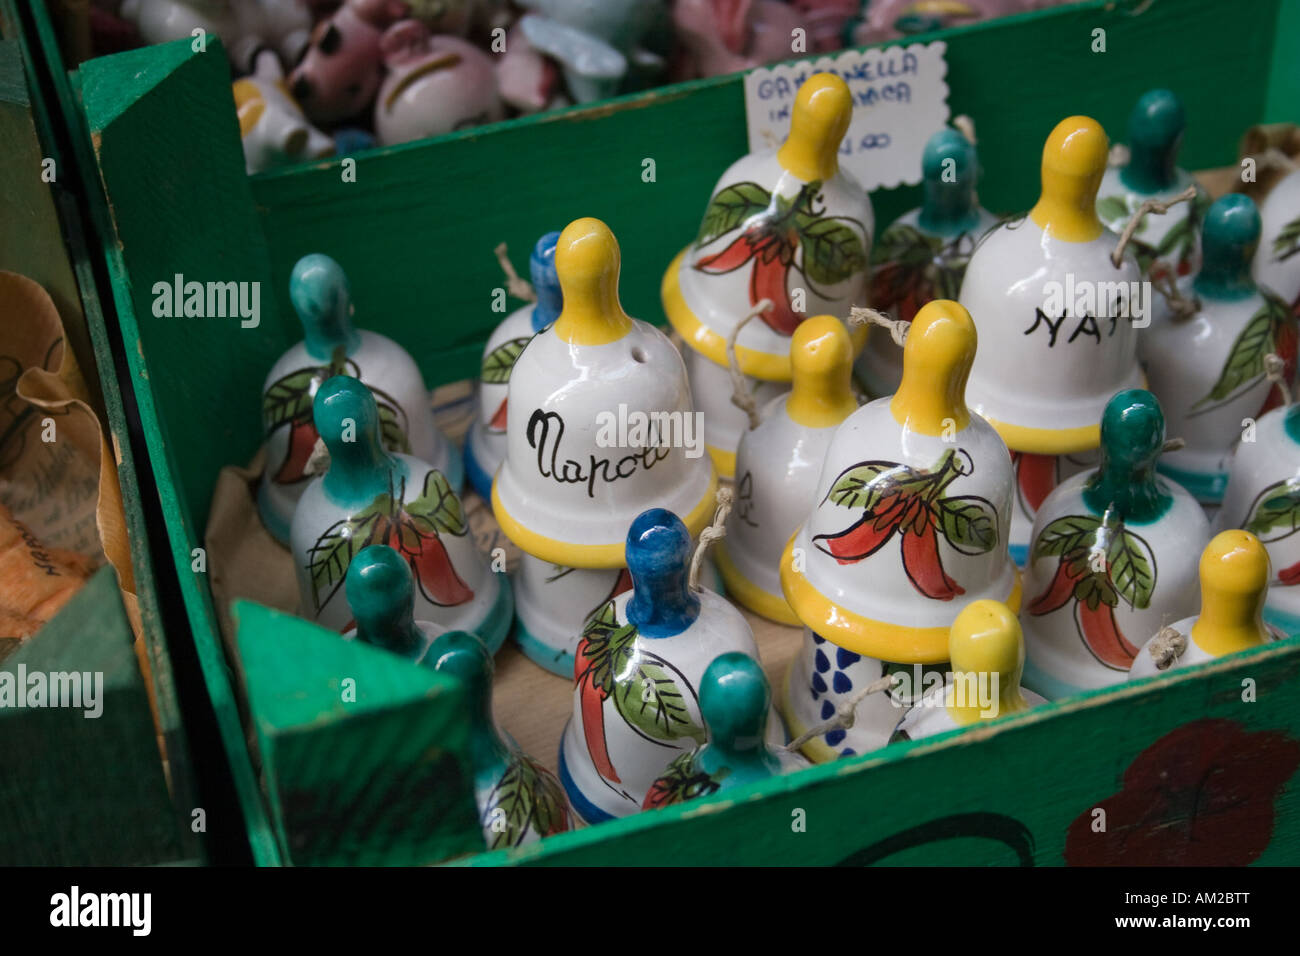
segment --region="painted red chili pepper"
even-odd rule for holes
[[[1300,583],[1300,561],[1280,571],[1278,576],[1281,583],[1285,586],[1292,586]]]
[[[750,261],[755,254],[758,241],[758,234],[747,231],[739,236],[720,252],[700,259],[695,267],[710,274],[724,274],[738,269]]]
[[[488,429],[495,432],[504,432],[507,428],[507,414],[508,398],[503,400],[489,422]]]
[[[273,479],[276,484],[294,484],[306,478],[305,468],[319,437],[313,421],[308,419],[303,421],[294,421],[291,426],[288,444],[288,455]]]
[[[1013,452],[1013,457],[1016,462],[1016,471],[1018,487],[1025,504],[1030,511],[1036,512],[1056,484],[1056,465],[1055,456]]]
[[[782,334],[790,336],[803,318],[792,309],[787,288],[787,279],[798,237],[797,232],[791,231],[781,238],[766,236],[751,229],[741,235],[720,252],[702,258],[695,267],[710,274],[721,274],[731,272],[754,260],[750,281],[750,305],[756,305],[766,298],[772,302],[772,308],[760,316],[764,322]]]
[[[1094,609],[1085,602],[1079,602],[1076,606],[1076,618],[1081,633],[1090,650],[1106,666],[1125,671],[1129,670],[1139,651],[1125,638],[1115,619],[1113,607],[1099,601]]]
[[[1030,603],[1028,607],[1029,612],[1034,615],[1043,615],[1059,609],[1073,596],[1077,582],[1084,575],[1084,569],[1076,567],[1069,561],[1062,557],[1052,580],[1047,589]]]
[[[655,809],[669,804],[674,792],[668,779],[659,777],[651,786],[643,802],[642,809]]]
[[[609,693],[593,680],[589,673],[593,663],[587,655],[589,642],[584,638],[580,643],[575,654],[575,677],[579,689],[584,736],[588,752],[598,773],[605,779],[616,783],[621,782],[610,758],[605,734],[604,703]]]
[[[1274,352],[1283,362],[1283,379],[1288,382],[1295,381],[1297,366],[1297,326],[1295,318],[1291,318],[1280,325],[1274,332]],[[1261,409],[1256,418],[1284,404],[1283,396],[1280,388],[1274,384],[1270,389]]]
[[[854,563],[872,554],[883,546],[893,534],[897,526],[896,520],[883,523],[869,513],[844,531],[832,536],[818,538],[826,543],[827,550],[842,564]]]
[[[425,597],[437,605],[447,607],[457,606],[472,600],[474,593],[460,577],[450,560],[446,548],[436,535],[420,536],[420,552],[414,554],[402,547],[401,530],[395,522],[389,532],[389,546],[406,556],[410,562],[415,579]]]
[[[925,596],[933,599],[947,601],[966,592],[943,569],[938,549],[936,528],[922,518],[918,521],[921,531],[916,526],[902,535],[902,557],[905,571],[912,582]]]

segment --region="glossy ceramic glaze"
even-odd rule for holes
[[[585,103],[615,95],[629,74],[655,71],[663,67],[657,56],[640,47],[641,38],[664,17],[664,0],[519,0],[518,5],[528,11],[520,21],[521,28],[530,45],[560,63],[568,89],[576,102]]]
[[[1060,122],[1049,137],[1042,153],[1042,194],[1027,217],[1002,224],[984,238],[970,259],[959,297],[980,328],[981,342],[966,394],[971,407],[992,423],[1012,450],[1044,454],[1067,454],[1094,448],[1098,443],[1097,423],[1107,400],[1118,390],[1141,385],[1135,321],[1123,316],[1141,306],[1140,271],[1130,255],[1116,269],[1110,258],[1118,239],[1103,227],[1093,208],[1107,158],[1107,138],[1095,120],[1075,115]]]
[[[1052,490],[1069,477],[1096,467],[1100,461],[1100,453],[1098,449],[1065,455],[1038,455],[1021,452],[1012,452],[1015,489],[1009,538],[1009,550],[1012,560],[1022,569],[1025,565],[1037,512]]]
[[[1261,241],[1255,256],[1253,274],[1258,283],[1272,290],[1295,309],[1300,303],[1300,169],[1286,176],[1275,185],[1262,204],[1261,215],[1262,224]]]
[[[250,72],[259,49],[270,48],[286,64],[295,63],[306,46],[311,25],[310,11],[302,0],[123,0],[121,16],[136,23],[141,39],[148,44],[164,43],[176,39],[192,40],[195,28],[221,38],[233,65],[241,73]]]
[[[1108,167],[1096,199],[1097,214],[1105,226],[1119,236],[1141,204],[1147,200],[1170,200],[1196,181],[1176,164],[1186,123],[1183,104],[1170,90],[1155,89],[1140,97],[1129,117],[1127,131],[1129,159],[1125,165]],[[1201,191],[1195,201],[1176,205],[1163,214],[1147,214],[1137,228],[1130,244],[1142,273],[1154,278],[1166,275],[1185,276],[1200,269],[1199,221],[1209,200]]]
[[[563,230],[554,256],[564,306],[556,322],[533,337],[516,360],[508,384],[507,455],[495,477],[492,494],[494,513],[503,530],[520,549],[550,563],[586,568],[624,567],[623,546],[629,524],[647,506],[664,506],[683,516],[693,534],[706,524],[712,512],[716,475],[704,448],[681,358],[666,336],[655,327],[627,316],[618,300],[619,248],[612,234],[599,219],[579,219]]]
[[[757,660],[757,647],[745,617],[723,598],[708,590],[693,591],[687,581],[692,549],[690,534],[677,516],[660,508],[639,514],[628,531],[626,551],[634,588],[609,602],[587,623],[577,650],[573,714],[565,729],[560,754],[560,776],[575,812],[588,824],[637,812],[674,751],[690,751],[707,740],[697,689],[708,666],[719,655],[735,651]],[[780,743],[779,721],[769,732]]]
[[[759,425],[743,434],[738,455],[734,505],[728,517],[725,537],[717,544],[716,559],[730,597],[741,605],[772,620],[793,625],[801,623],[782,594],[779,569],[780,556],[792,534],[816,504],[817,483],[826,451],[839,424],[858,407],[851,386],[853,351],[851,341],[841,322],[833,316],[815,316],[798,325],[791,342],[794,376],[791,394],[770,400]]]
[[[986,600],[969,603],[953,622],[949,637],[950,671],[943,687],[928,690],[902,718],[892,734],[891,742],[920,739],[955,729],[976,726],[985,721],[1022,712],[1045,702],[1044,697],[1022,688],[1021,677],[1025,656],[1024,639],[1015,612],[999,602]]]
[[[409,6],[400,0],[344,0],[339,9],[313,27],[308,48],[289,76],[290,91],[314,123],[329,124],[356,118],[374,102],[384,74],[381,41],[386,30],[409,16]]]
[[[490,501],[492,479],[506,453],[507,401],[509,379],[516,360],[532,337],[555,321],[561,310],[562,296],[554,265],[555,249],[560,233],[551,231],[539,239],[530,257],[530,279],[538,300],[510,313],[493,331],[484,349],[476,400],[478,413],[470,427],[465,448],[465,470],[470,483],[481,497]]]
[[[312,400],[321,383],[335,374],[356,377],[372,390],[379,409],[381,440],[389,450],[413,455],[446,475],[453,489],[459,490],[464,477],[460,457],[434,424],[430,396],[414,359],[397,343],[377,333],[355,329],[348,282],[340,266],[330,257],[313,253],[297,261],[290,279],[290,296],[304,329],[305,339],[289,349],[272,367],[263,387],[262,419],[266,452],[265,466],[259,487],[258,506],[263,523],[276,539],[287,544],[294,509],[310,478],[307,467],[318,437],[312,416]]]
[[[1211,205],[1204,226],[1204,265],[1197,275],[1181,284],[1185,295],[1199,303],[1196,312],[1188,318],[1174,318],[1167,310],[1159,313],[1151,328],[1143,332],[1141,344],[1149,385],[1165,409],[1170,433],[1184,439],[1186,446],[1163,456],[1158,467],[1207,504],[1218,504],[1228,481],[1228,457],[1247,424],[1281,400],[1278,391],[1265,374],[1265,356],[1273,352],[1289,359],[1288,378],[1295,380],[1296,323],[1285,304],[1271,293],[1260,291],[1251,275],[1251,264],[1260,235],[1260,218],[1251,198],[1230,193]]]
[[[1123,681],[1143,641],[1166,623],[1184,617],[1195,608],[1196,562],[1210,535],[1208,520],[1192,496],[1178,485],[1157,475],[1155,467],[1166,434],[1159,404],[1151,393],[1135,389],[1117,394],[1108,405],[1102,421],[1102,460],[1100,468],[1071,477],[1048,496],[1037,516],[1025,578],[1025,602],[1021,615],[1028,655],[1024,684],[1050,699]]]
[[[1256,535],[1268,551],[1272,572],[1263,613],[1266,621],[1288,636],[1300,633],[1300,459],[1300,406],[1293,405],[1286,409],[1278,408],[1261,417],[1249,437],[1238,445],[1231,462],[1230,477],[1216,524],[1219,529],[1242,528]]]
[[[429,649],[428,660],[435,670],[460,681],[465,691],[469,723],[468,757],[484,837],[489,850],[521,846],[571,828],[572,821],[565,795],[557,779],[539,762],[520,751],[516,744],[497,726],[492,711],[492,658],[473,634],[455,631],[437,637]]]
[[[783,593],[804,625],[852,652],[904,663],[934,663],[946,659],[949,625],[968,601],[991,597],[1019,606],[1019,576],[1007,553],[1013,475],[1008,449],[989,424],[967,408],[963,396],[977,341],[971,316],[956,302],[936,299],[916,314],[904,347],[904,378],[896,395],[861,407],[841,423],[830,443],[817,486],[814,509],[792,537],[780,559]]]
[[[923,205],[905,213],[878,237],[872,249],[871,283],[868,298],[871,307],[899,320],[910,321],[921,306],[933,299],[956,299],[971,255],[978,241],[998,220],[980,206],[975,192],[980,172],[975,147],[958,131],[944,128],[929,138],[922,156]],[[871,397],[892,396],[902,378],[902,353],[890,336],[878,331],[870,335],[856,367]]]
[[[649,787],[642,809],[672,805],[763,780],[808,766],[808,762],[798,754],[768,744],[768,725],[771,708],[771,691],[760,664],[746,653],[732,651],[715,658],[705,670],[699,686],[699,705],[708,741],[693,752],[682,753],[670,763]]]
[[[926,689],[942,686],[948,663],[910,664],[883,661],[844,649],[804,628],[801,650],[791,661],[780,692],[780,710],[792,739],[834,717],[855,695],[887,673],[901,675],[903,682],[891,691],[870,694],[855,704],[853,726],[832,729],[807,740],[801,752],[813,762],[822,763],[866,753],[886,746],[895,727]]]
[[[374,544],[361,549],[348,567],[345,577],[344,592],[355,626],[346,631],[344,637],[382,648],[416,663],[433,666],[427,655],[434,638],[446,632],[445,628],[428,621],[416,621],[414,615],[415,586],[410,564],[399,552],[384,544]]]
[[[512,636],[523,652],[537,664],[565,679],[572,679],[574,672],[574,654],[588,619],[615,597],[632,588],[631,576],[626,568],[588,569],[558,566],[524,553],[513,577],[517,619]]]
[[[234,81],[232,90],[238,116],[247,172],[252,174],[279,166],[331,155],[334,151],[334,142],[307,121],[301,109],[287,92],[278,58],[269,49],[259,53],[254,74]]]
[[[505,109],[499,95],[493,56],[457,36],[431,36],[427,27],[415,20],[404,20],[388,30],[380,42],[386,74],[378,92],[374,112],[374,127],[378,145],[395,145],[505,119]]]
[[[369,544],[388,544],[407,560],[415,579],[415,617],[448,628],[474,631],[494,651],[502,645],[514,614],[508,576],[494,572],[473,544],[459,499],[444,474],[415,457],[387,452],[379,441],[380,416],[373,395],[358,379],[337,375],[320,385],[313,401],[314,423],[330,454],[330,470],[310,482],[295,509],[290,538],[299,587],[300,614],[336,631],[348,630],[352,619],[343,588],[346,573],[356,554]]]
[[[683,347],[682,354],[695,407],[703,417],[705,446],[720,478],[735,478],[737,452],[743,435],[749,428],[748,416],[743,409],[733,403],[734,385],[728,369],[718,365],[689,347]],[[748,388],[757,406],[761,408],[789,391],[789,383],[768,381],[748,378]]]
[[[774,303],[771,309],[747,324],[737,336],[736,360],[745,374],[765,380],[790,380],[789,338],[798,322],[808,315],[827,314],[845,317],[853,304],[863,305],[874,218],[866,191],[838,165],[837,149],[851,119],[852,101],[847,85],[837,76],[819,72],[808,79],[799,90],[792,113],[791,133],[780,149],[743,156],[723,174],[713,192],[696,239],[668,266],[660,289],[666,315],[687,345],[720,366],[727,367],[726,341],[733,330],[764,298]],[[865,340],[865,329],[855,334],[855,341]]]
[[[1220,532],[1208,545],[1200,557],[1199,569],[1201,604],[1198,616],[1184,618],[1171,626],[1186,639],[1182,653],[1168,660],[1158,661],[1151,643],[1143,647],[1130,669],[1130,679],[1147,677],[1257,647],[1284,637],[1283,633],[1268,626],[1261,615],[1270,578],[1269,556],[1256,536],[1242,530]]]

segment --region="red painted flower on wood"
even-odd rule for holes
[[[1279,731],[1250,731],[1234,720],[1208,718],[1190,722],[1170,732],[1137,755],[1123,775],[1121,790],[1078,815],[1067,831],[1065,858],[1068,865],[1089,866],[1135,865],[1233,866],[1251,864],[1265,851],[1273,835],[1276,797],[1300,764],[1300,742]],[[1093,831],[1096,808],[1105,810],[1105,832]]]

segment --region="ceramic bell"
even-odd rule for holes
[[[731,400],[736,389],[729,370],[716,364],[702,354],[690,348],[682,348],[682,355],[696,408],[703,420],[703,434],[705,446],[720,477],[730,479],[735,478],[737,451],[740,439],[749,427],[748,414]],[[747,388],[757,407],[763,407],[790,391],[790,383],[761,380],[746,376]]]
[[[1208,521],[1193,497],[1181,487],[1156,475],[1156,463],[1166,436],[1160,404],[1150,392],[1134,389],[1118,393],[1107,406],[1101,425],[1102,459],[1099,469],[1072,477],[1051,493],[1038,513],[1025,576],[1025,605],[1021,613],[1028,655],[1024,677],[1025,685],[1051,700],[1122,681],[1143,641],[1166,623],[1187,615],[1194,604],[1197,557],[1210,536]]]
[[[1018,567],[1024,568],[1027,559],[1034,521],[1038,510],[1047,497],[1061,482],[1079,473],[1096,467],[1100,460],[1099,450],[1094,449],[1065,455],[1041,455],[1024,452],[1011,451],[1014,479],[1012,517],[1009,534],[1009,554]]]
[[[445,632],[445,628],[427,621],[416,621],[414,615],[415,588],[409,560],[385,543],[363,547],[353,559],[345,575],[345,595],[355,626],[344,635],[379,647],[418,663],[432,665],[427,656],[429,646],[437,636]]]
[[[867,298],[872,307],[898,320],[910,321],[921,306],[933,299],[956,299],[975,244],[998,220],[980,206],[976,194],[980,166],[974,145],[957,130],[943,128],[929,139],[922,155],[923,204],[903,214],[878,237],[872,249],[871,285]],[[894,394],[902,377],[901,352],[888,335],[872,334],[856,365],[864,385],[873,398]]]
[[[788,676],[782,708],[792,733],[799,735],[826,718],[853,693],[895,665],[939,664],[946,659],[949,626],[966,601],[992,597],[1018,608],[1021,582],[1005,546],[1010,515],[1011,469],[1007,448],[989,424],[968,410],[962,395],[976,350],[976,329],[967,311],[954,301],[938,300],[925,305],[913,319],[904,346],[904,377],[896,394],[861,407],[841,423],[827,450],[811,513],[787,544],[779,566],[784,593],[795,613],[810,630]],[[887,742],[905,700],[877,694],[859,703],[853,727],[813,738],[803,752],[814,760],[875,749]]]
[[[1300,633],[1300,448],[1300,405],[1275,409],[1262,416],[1243,436],[1231,461],[1230,475],[1222,506],[1217,517],[1217,527],[1222,529],[1241,528],[1257,536],[1268,551],[1274,575],[1270,582],[1263,614],[1266,621],[1287,635]]]
[[[307,121],[301,109],[286,91],[280,62],[273,52],[264,50],[258,54],[254,75],[236,80],[231,87],[236,106],[247,173],[252,174],[279,166],[331,155],[334,151],[333,141]]]
[[[1231,193],[1214,202],[1206,217],[1203,234],[1204,262],[1198,274],[1180,284],[1186,296],[1196,302],[1196,311],[1185,319],[1163,312],[1143,335],[1142,350],[1150,389],[1159,397],[1172,433],[1184,439],[1187,446],[1162,456],[1160,470],[1187,488],[1204,504],[1219,504],[1228,480],[1228,459],[1246,420],[1253,419],[1280,402],[1280,392],[1265,373],[1265,356],[1272,353],[1291,357],[1287,378],[1295,381],[1296,325],[1285,303],[1269,291],[1258,288],[1250,272],[1260,233],[1260,218],[1251,198]]]
[[[969,603],[953,622],[949,636],[950,679],[940,688],[927,692],[900,721],[890,741],[915,740],[1026,710],[1045,702],[1041,696],[1021,687],[1021,675],[1025,658],[1024,639],[1015,612],[1002,603],[990,599]]]
[[[1136,353],[1138,324],[1149,319],[1147,300],[1134,259],[1127,255],[1117,269],[1110,259],[1119,239],[1104,228],[1095,211],[1096,193],[1107,164],[1107,139],[1099,124],[1089,118],[1075,115],[1060,122],[1050,135],[1043,150],[1041,196],[1027,217],[1002,224],[986,235],[970,259],[959,296],[981,330],[982,343],[967,387],[967,400],[995,427],[1012,450],[1037,454],[1064,455],[1097,447],[1101,412],[1115,391],[1142,384]]]
[[[721,654],[734,651],[758,660],[753,634],[741,613],[715,592],[691,589],[688,578],[692,554],[691,534],[681,520],[669,511],[655,508],[638,515],[627,532],[626,555],[634,587],[602,607],[588,622],[578,644],[572,717],[565,728],[560,754],[560,777],[574,811],[588,824],[637,812],[674,751],[690,751],[707,740],[697,689],[709,664]],[[769,730],[781,744],[779,723]]]
[[[848,416],[833,436],[822,469],[812,511],[787,545],[779,568],[785,595],[803,623],[840,647],[890,661],[932,663],[946,659],[948,630],[962,604],[989,596],[1019,606],[1019,575],[1006,554],[1011,492],[1010,458],[1004,444],[988,423],[968,410],[963,395],[976,350],[976,328],[965,308],[953,301],[937,300],[924,306],[913,320],[904,346],[904,376],[896,395],[869,403]]]
[[[743,432],[737,457],[736,499],[727,521],[725,537],[718,542],[715,557],[729,596],[744,607],[782,624],[801,624],[782,593],[779,572],[780,556],[787,542],[813,506],[823,458],[838,425],[858,407],[851,385],[853,345],[841,320],[829,315],[807,319],[797,327],[790,343],[794,385],[789,395],[773,399],[764,409],[758,427]]]
[[[1189,616],[1171,625],[1181,639],[1171,643],[1161,634],[1146,643],[1134,661],[1129,674],[1130,679],[1153,676],[1175,668],[1197,664],[1285,638],[1286,634],[1266,624],[1261,615],[1270,578],[1269,556],[1257,537],[1243,529],[1220,532],[1207,546],[1200,558],[1199,569],[1201,598],[1199,615]]]
[[[1256,253],[1253,268],[1254,277],[1259,284],[1270,289],[1291,306],[1293,313],[1300,313],[1300,169],[1287,175],[1275,185],[1263,202],[1261,213],[1262,227],[1260,244]]]
[[[660,289],[665,313],[685,344],[717,368],[693,376],[691,384],[701,407],[724,407],[731,397],[727,343],[732,331],[766,299],[772,306],[743,327],[736,337],[736,362],[746,376],[780,383],[791,379],[789,337],[807,315],[828,314],[846,317],[851,305],[863,301],[874,220],[868,193],[838,163],[838,148],[851,120],[852,98],[845,81],[830,73],[817,73],[800,86],[793,108],[790,134],[780,149],[750,154],[735,162],[717,182],[696,239],[669,264]],[[712,454],[730,457],[738,444],[745,417],[732,417],[737,426],[724,445],[709,445]],[[858,349],[865,340],[865,327],[852,333]],[[705,391],[720,392],[716,398],[703,398]],[[704,372],[697,359],[692,372]]]
[[[459,490],[463,481],[463,465],[452,444],[436,429],[429,394],[415,360],[399,345],[381,334],[355,328],[348,282],[338,263],[326,255],[310,254],[296,262],[290,280],[290,296],[303,327],[305,339],[289,349],[273,366],[263,387],[262,418],[266,444],[266,460],[258,495],[259,513],[266,528],[281,542],[288,544],[290,523],[297,503],[311,476],[307,467],[318,438],[312,415],[312,399],[321,383],[335,374],[356,377],[370,388],[378,405],[381,442],[391,451],[410,454],[445,474],[453,489]]]
[[[445,475],[426,462],[409,455],[387,452],[380,442],[381,417],[375,398],[360,380],[337,375],[321,384],[313,401],[314,424],[331,456],[328,471],[310,482],[295,509],[290,535],[299,587],[302,615],[326,627],[344,632],[352,618],[343,592],[346,573],[355,555],[369,544],[388,544],[408,562],[416,582],[415,617],[448,628],[474,631],[493,652],[502,645],[513,617],[513,604],[507,575],[494,573],[472,543],[459,499]]]
[[[493,476],[506,454],[507,396],[509,379],[516,360],[533,336],[555,321],[561,311],[562,299],[558,278],[555,271],[555,249],[561,233],[551,232],[539,238],[530,257],[530,278],[538,300],[514,311],[500,323],[489,338],[484,350],[477,396],[478,414],[471,426],[465,445],[465,471],[471,485],[482,498],[490,501]]]
[[[1139,98],[1128,118],[1128,160],[1124,165],[1107,167],[1096,200],[1097,215],[1109,230],[1120,235],[1141,204],[1149,198],[1168,202],[1196,181],[1176,164],[1185,128],[1185,115],[1182,102],[1171,90],[1153,89]],[[1138,226],[1130,243],[1141,271],[1154,280],[1164,276],[1186,276],[1200,267],[1199,223],[1208,199],[1198,186],[1198,199],[1173,206],[1164,215],[1148,214]]]
[[[557,779],[540,763],[524,753],[497,725],[492,712],[492,658],[482,643],[472,634],[454,630],[438,637],[429,648],[428,659],[434,669],[458,680],[464,686],[469,722],[468,752],[483,833],[489,850],[517,847],[537,841],[543,837],[571,829],[571,816],[564,793]]]
[[[519,6],[529,11],[519,22],[529,45],[560,62],[569,92],[579,104],[615,96],[630,73],[655,70],[663,66],[658,56],[640,46],[641,40],[664,15],[664,0],[519,0]]]
[[[767,741],[767,725],[771,708],[771,691],[760,664],[744,652],[728,652],[713,660],[705,670],[699,688],[699,706],[708,740],[702,747],[676,757],[650,786],[643,804],[643,810],[672,805],[769,778],[808,766],[808,762],[798,754],[772,747]]]

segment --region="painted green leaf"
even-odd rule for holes
[[[1286,224],[1273,241],[1273,251],[1275,261],[1284,261],[1300,252],[1300,216]]]
[[[396,403],[377,390],[372,390],[375,394],[379,416],[381,442],[388,450],[408,454],[412,451],[408,437],[405,414]]]
[[[531,336],[524,336],[510,339],[495,348],[484,357],[481,367],[481,380],[487,384],[508,384],[513,367],[524,348],[531,340]]]
[[[997,543],[998,537],[997,516],[993,506],[983,498],[976,496],[939,497],[935,503],[942,532],[949,543],[961,553],[970,555],[988,553]]]
[[[796,217],[803,254],[803,271],[812,282],[825,285],[832,285],[842,282],[866,266],[866,253],[861,236],[843,220],[832,218],[815,219],[801,215]]]
[[[643,649],[638,649],[616,673],[618,680],[613,696],[618,711],[632,728],[651,740],[667,743],[689,737],[701,745],[706,739],[705,729],[695,719],[687,706],[686,693],[694,697],[694,692],[681,674],[662,658]]]
[[[943,245],[942,238],[926,234],[910,224],[894,223],[876,241],[871,250],[871,261],[875,264],[896,263],[905,268],[925,265],[931,263],[941,250]]]
[[[658,807],[674,805],[709,795],[719,790],[721,782],[730,774],[725,767],[713,775],[695,768],[695,751],[688,751],[680,754],[669,764],[661,775],[652,785],[646,802],[648,806]]]
[[[1054,520],[1047,525],[1039,535],[1033,546],[1033,555],[1035,559],[1047,556],[1060,556],[1088,546],[1095,537],[1097,529],[1101,526],[1101,519],[1087,515],[1069,515]]]
[[[1112,537],[1107,554],[1108,571],[1110,580],[1115,589],[1132,608],[1139,609],[1148,607],[1155,586],[1157,571],[1155,560],[1150,548],[1142,537],[1124,528]]]
[[[1118,195],[1098,198],[1096,205],[1097,212],[1100,219],[1109,226],[1116,224],[1126,223],[1129,217],[1129,209],[1126,200]],[[1139,233],[1146,224],[1145,219],[1138,229]]]
[[[618,624],[614,602],[610,600],[588,619],[582,635],[582,642],[586,645],[581,655],[585,662],[584,675],[596,686],[608,694],[615,690],[615,675],[623,672],[627,658],[631,656],[637,632],[634,624]]]
[[[466,533],[467,527],[461,504],[444,475],[436,470],[431,470],[426,474],[421,495],[413,501],[404,506],[404,511],[421,527],[420,521],[427,522],[436,533],[444,533],[459,537]]]
[[[750,218],[766,211],[771,203],[771,195],[757,183],[744,182],[725,187],[714,196],[706,210],[695,245],[700,248],[738,227]]]
[[[857,465],[846,470],[837,478],[826,499],[839,506],[855,510],[861,509],[871,511],[879,504],[888,486],[892,486],[893,482],[882,477],[896,472],[900,467],[897,463],[884,461],[872,461]]]
[[[1218,379],[1208,394],[1196,402],[1191,408],[1207,411],[1214,406],[1209,403],[1221,402],[1233,396],[1241,389],[1253,386],[1265,376],[1264,357],[1274,349],[1275,330],[1287,319],[1287,310],[1279,301],[1266,295],[1264,304],[1251,318],[1236,338]]]
[[[304,420],[310,417],[312,412],[312,390],[314,378],[320,369],[314,368],[303,368],[290,373],[274,382],[266,391],[263,398],[262,414],[264,429],[267,434],[284,424],[296,420]]]
[[[486,802],[482,825],[489,834],[489,849],[519,846],[531,832],[541,836],[560,831],[566,823],[564,799],[558,784],[551,775],[522,754],[514,754],[505,772]]]
[[[307,569],[311,581],[314,609],[318,611],[330,600],[341,585],[352,560],[364,547],[383,538],[375,533],[388,523],[387,519],[393,510],[392,498],[387,494],[381,494],[363,510],[330,526],[307,552],[308,564]]]
[[[1256,535],[1261,541],[1270,542],[1281,540],[1300,530],[1300,486],[1288,481],[1279,481],[1263,489],[1256,497],[1243,524],[1244,529]]]

